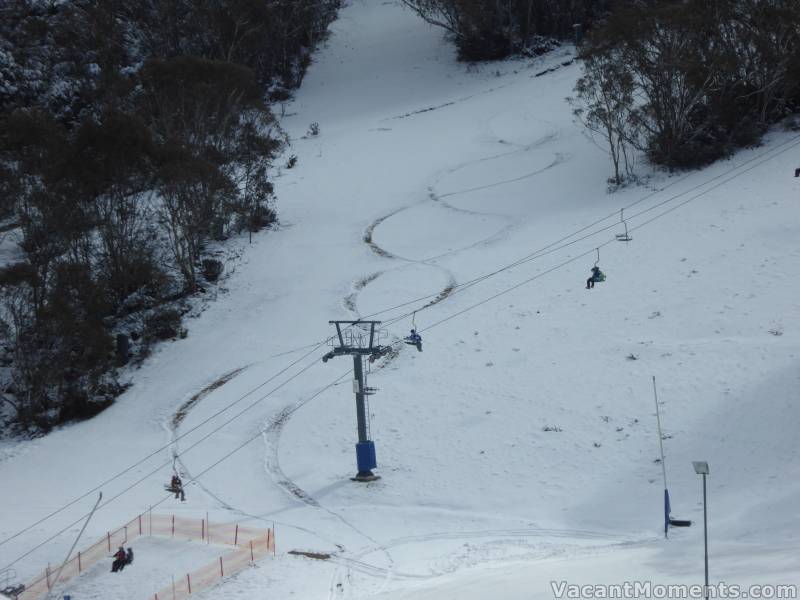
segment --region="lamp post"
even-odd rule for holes
[[[703,498],[704,520],[704,546],[705,568],[705,600],[708,600],[709,594],[708,553],[707,517],[707,504],[706,481],[706,477],[709,473],[709,467],[707,462],[703,461],[693,461],[693,465],[696,473],[703,476]]]

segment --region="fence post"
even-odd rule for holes
[[[190,574],[188,572],[186,576],[187,577],[187,581],[188,593],[190,594],[192,593],[191,588]]]
[[[222,556],[219,557],[220,569],[220,576],[223,577],[224,577],[223,564],[223,560]]]
[[[143,532],[142,531],[142,518],[141,520],[142,515],[141,514],[138,516],[138,520],[139,534],[141,536]]]
[[[152,538],[152,504],[149,508],[149,534]]]
[[[175,531],[175,516],[176,515],[172,514],[171,519],[171,534],[174,539]]]
[[[235,526],[235,533],[234,546],[237,546],[238,544],[238,533],[239,527],[238,522]]]
[[[46,581],[48,590],[52,589],[51,588],[50,577],[50,567],[49,562],[46,568]]]
[[[111,550],[110,536],[110,532],[111,531],[107,532],[107,542],[108,552],[112,551]]]
[[[82,571],[81,552],[82,551],[78,551],[78,565],[79,575]]]
[[[127,543],[128,541],[128,528],[126,524],[124,527],[124,542]]]
[[[201,519],[201,540],[205,540],[205,520],[203,519]]]
[[[254,562],[254,557],[253,542],[251,539],[250,542],[251,558],[251,562]]]

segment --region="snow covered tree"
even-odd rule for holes
[[[632,175],[633,153],[638,145],[637,112],[635,104],[635,88],[633,75],[623,62],[615,58],[613,50],[607,49],[582,56],[584,75],[579,79],[575,87],[577,97],[569,99],[574,108],[573,112],[594,139],[600,138],[602,147],[608,151],[612,161],[614,174],[611,182],[616,185],[622,184],[626,175]]]

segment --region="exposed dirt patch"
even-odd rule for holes
[[[432,300],[422,308],[427,308],[435,305],[441,302],[447,298],[453,293],[457,286],[457,282],[453,279],[451,279],[447,286]]]
[[[362,239],[370,248],[374,253],[382,257],[395,259],[397,257],[376,244],[373,240],[374,231],[382,222],[401,211],[406,209],[402,208],[377,219],[373,223],[369,225],[365,231]]]
[[[357,308],[356,303],[357,293],[353,292],[347,296],[343,300],[343,304],[345,308],[353,314],[357,314]]]
[[[293,555],[299,556],[303,556],[314,559],[321,560],[327,560],[331,558],[331,555],[327,553],[320,553],[304,551],[296,550],[292,550],[287,553]]]
[[[191,409],[201,400],[215,390],[221,387],[248,367],[242,367],[229,372],[210,384],[194,395],[180,407],[173,417],[171,425],[173,430],[177,430]]]
[[[534,77],[540,77],[547,74],[554,72],[563,67],[572,65],[574,63],[574,59],[570,59],[561,63],[561,64],[541,71],[534,74]]]
[[[377,279],[377,278],[383,273],[379,271],[363,278],[359,280],[354,284],[354,288],[359,291],[364,289],[367,285]]]
[[[346,309],[356,315],[358,315],[357,302],[358,292],[364,289],[368,285],[382,275],[383,271],[379,271],[358,280],[353,284],[354,291],[343,299],[343,304]]]

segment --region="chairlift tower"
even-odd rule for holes
[[[356,400],[358,440],[356,451],[358,472],[352,480],[363,482],[373,481],[380,478],[371,471],[377,466],[374,442],[369,439],[369,425],[366,398],[377,390],[366,386],[363,361],[366,356],[371,362],[388,352],[389,347],[379,345],[380,339],[385,336],[385,331],[375,328],[382,322],[378,321],[329,321],[336,329],[336,337],[331,339],[332,350],[322,357],[323,363],[336,356],[349,355],[353,357],[353,369],[354,373],[353,388]]]

